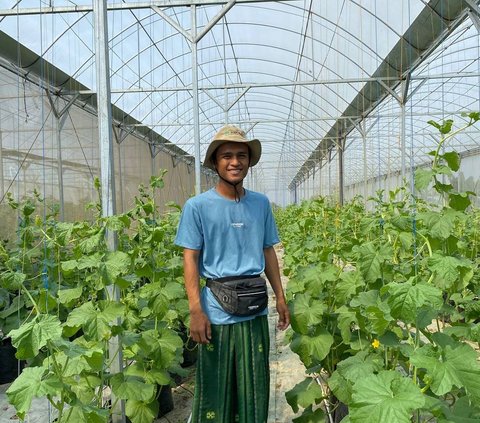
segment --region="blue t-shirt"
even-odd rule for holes
[[[239,202],[225,198],[213,188],[188,200],[183,209],[175,241],[176,245],[186,248],[200,251],[199,269],[201,277],[210,278],[260,274],[264,271],[265,263],[263,249],[274,245],[280,241],[268,198],[262,194],[247,190]],[[239,317],[231,315],[223,310],[208,288],[203,288],[201,297],[202,306],[212,324],[227,324],[251,319],[256,316]]]

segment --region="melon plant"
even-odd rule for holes
[[[2,245],[0,255],[6,258],[0,268],[2,306],[0,318],[7,335],[17,350],[16,357],[27,361],[27,366],[7,390],[8,401],[15,406],[19,418],[25,418],[34,398],[45,397],[51,404],[58,422],[108,422],[115,405],[112,401],[124,400],[126,413],[132,423],[150,423],[157,417],[159,405],[156,400],[160,386],[170,384],[172,373],[181,372],[183,342],[176,329],[184,324],[188,308],[183,286],[181,251],[172,244],[179,216],[179,207],[172,205],[170,213],[160,214],[155,201],[156,191],[163,187],[163,172],[157,177],[152,177],[147,187],[141,186],[132,208],[125,213],[105,218],[101,216],[101,202],[90,205],[94,216],[91,221],[59,222],[55,212],[45,212],[45,206],[39,196],[21,201],[9,198],[10,207],[18,211],[20,221],[16,240]],[[124,366],[120,371],[112,371],[112,363],[117,359],[109,348],[117,339],[121,342]],[[106,230],[117,233],[118,247],[114,252],[108,249],[105,240]],[[114,285],[118,288],[120,298],[114,298],[106,287]]]
[[[441,201],[430,204],[402,187],[390,193],[385,200],[383,191],[370,200],[374,205],[373,211],[366,211],[360,198],[342,207],[320,197],[276,212],[285,251],[284,272],[289,278],[287,293],[292,318],[290,348],[298,355],[305,366],[308,377],[285,395],[295,412],[303,411],[293,422],[340,421],[347,423],[370,423],[426,421],[442,423],[480,421],[480,300],[479,244],[480,210],[472,205],[473,192],[458,192],[448,180],[460,168],[460,154],[448,150],[448,141],[459,132],[479,120],[479,113],[469,113],[464,128],[453,130],[452,121],[429,123],[439,130],[438,146],[432,153],[431,167],[418,169],[415,174],[415,188],[420,193],[429,188],[436,191]],[[341,408],[349,410],[339,417]]]

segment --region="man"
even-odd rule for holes
[[[224,310],[222,296],[215,296],[212,283],[231,283],[241,276],[259,281],[258,275],[265,272],[275,294],[278,314],[278,328],[283,331],[288,327],[290,319],[281,282],[277,258],[273,247],[279,240],[270,204],[266,196],[243,188],[243,181],[248,172],[248,168],[257,164],[261,155],[261,143],[256,139],[248,141],[243,130],[228,124],[217,133],[207,150],[204,165],[216,171],[219,179],[215,187],[187,201],[183,210],[175,243],[184,248],[184,275],[191,316],[190,331],[192,339],[200,344],[198,357],[194,400],[191,423],[217,422],[222,423],[267,423],[269,388],[269,337],[267,317],[267,308],[250,315],[240,315]],[[200,288],[200,277],[206,278],[208,287]]]

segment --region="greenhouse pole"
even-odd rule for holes
[[[366,206],[367,202],[367,139],[366,122],[364,119],[362,123],[364,125],[361,129],[361,133],[363,144],[363,191],[364,203]]]
[[[331,149],[329,149],[328,152],[328,192],[328,196],[331,197],[332,193],[332,188],[331,171],[331,159],[332,161],[331,153]]]
[[[110,80],[110,73],[108,55],[107,7],[106,0],[94,0],[94,19],[95,53],[98,119],[98,131],[100,150],[101,192],[102,214],[104,218],[115,214],[115,196],[113,143]],[[123,371],[123,359],[120,341],[118,336],[112,338],[109,343],[110,373],[114,374]],[[125,423],[125,405],[123,400],[116,401],[112,393],[111,397],[112,409],[112,423]],[[117,247],[117,239],[115,233],[107,229],[105,237],[109,251],[115,251]],[[111,285],[106,288],[109,298],[119,301],[120,297],[118,287]]]
[[[191,44],[192,48],[192,86],[193,108],[193,115],[195,158],[195,194],[197,195],[201,193],[201,182],[200,141],[199,109],[198,80],[198,74],[197,39],[196,41],[197,32],[196,5],[192,4],[191,7],[191,22],[192,40]]]
[[[60,203],[59,216],[61,221],[64,221],[65,214],[64,197],[63,165],[62,151],[61,138],[61,132],[65,123],[67,114],[60,116],[60,117],[56,116],[56,127],[57,149],[57,161],[58,173],[59,195],[59,205]]]
[[[344,146],[346,143],[346,138],[344,137],[338,140],[337,148],[338,160],[338,165],[339,169],[338,174],[339,181],[338,179],[339,189],[339,204],[342,205],[344,204],[344,159],[343,154]]]
[[[319,191],[319,196],[322,196],[323,194],[323,182],[322,171],[323,167],[322,164],[323,158],[320,158],[320,161],[318,165],[319,167],[319,174],[318,178],[319,182],[319,188],[318,193]]]
[[[3,159],[3,152],[2,154],[3,149],[3,145],[2,141],[3,135],[3,133],[0,129],[0,198],[2,198],[3,199],[5,191],[4,190],[4,178]]]
[[[402,184],[404,180],[406,172],[406,106],[408,99],[408,94],[410,78],[410,73],[408,73],[406,79],[402,81],[402,97],[395,96],[400,106],[400,119],[401,117],[400,128],[401,133],[400,136],[401,160],[401,174]]]
[[[406,106],[404,101],[403,100],[400,104],[401,112],[401,129],[400,127],[401,133],[400,137],[401,159],[401,175],[402,183],[405,178],[406,167],[405,146],[406,118]]]

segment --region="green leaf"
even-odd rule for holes
[[[107,423],[109,420],[109,410],[95,407],[88,405],[75,405],[65,410],[59,423],[73,423],[71,422],[80,423]]]
[[[57,242],[61,243],[62,246],[66,245],[70,240],[74,226],[74,224],[70,222],[57,222],[59,221],[55,222],[55,233]]]
[[[11,291],[16,290],[20,290],[27,277],[27,275],[21,272],[8,272],[2,276],[1,280],[3,281],[2,286],[10,290]]]
[[[133,376],[126,376],[122,373],[117,373],[111,379],[111,384],[112,390],[116,397],[127,400],[128,399],[150,403],[153,399],[155,394],[155,386],[152,384],[147,384],[140,378]]]
[[[79,270],[88,269],[92,268],[95,269],[99,268],[102,264],[102,254],[98,253],[93,253],[95,254],[87,255],[83,255],[78,261],[78,262],[77,266]]]
[[[473,121],[469,123],[472,124],[480,119],[480,112],[462,112],[461,115],[463,117],[467,117]]]
[[[459,154],[455,151],[451,151],[453,152],[448,152],[440,156],[447,162],[447,163],[450,169],[455,172],[459,170],[460,166],[461,159]]]
[[[412,221],[410,217],[399,215],[392,215],[388,221],[396,228],[401,231],[407,231],[412,229]]]
[[[437,395],[443,395],[451,391],[453,387],[464,388],[467,394],[474,403],[480,401],[480,365],[477,360],[477,353],[468,344],[458,343],[456,348],[446,344],[445,348],[435,348],[430,345],[425,346],[415,351],[411,357],[411,361],[415,366],[427,369],[427,375],[431,381],[431,389]]]
[[[57,293],[59,300],[60,304],[66,304],[80,297],[82,293],[82,288],[80,285],[79,287],[66,289],[59,290]]]
[[[320,294],[323,288],[326,283],[335,281],[338,275],[338,271],[335,266],[324,263],[320,263],[319,265],[305,267],[300,270],[297,278],[302,280],[304,282],[305,286],[309,288],[311,294],[315,296]]]
[[[337,372],[351,382],[355,382],[381,370],[384,364],[382,358],[376,354],[371,354],[367,351],[361,351],[356,354],[342,361],[337,364]]]
[[[449,195],[449,205],[454,209],[460,211],[464,211],[471,205],[471,201],[468,193],[452,193],[450,194]]]
[[[111,335],[111,331],[116,319],[122,317],[124,312],[124,306],[123,304],[111,301],[98,301],[98,309],[90,302],[85,303],[70,312],[65,325],[71,327],[82,327],[86,336],[91,339],[100,340],[110,339]]]
[[[133,423],[152,423],[155,419],[158,414],[159,408],[157,400],[148,404],[144,402],[135,400],[127,400],[125,406],[126,414]]]
[[[23,420],[31,405],[33,398],[48,395],[57,395],[62,388],[62,385],[56,377],[51,377],[45,378],[44,376],[46,369],[42,367],[27,367],[22,372],[14,381],[6,392],[9,401],[15,408],[19,417]]]
[[[356,246],[353,250],[356,254],[358,258],[357,263],[366,282],[373,283],[382,277],[381,270],[384,262],[392,256],[392,248],[388,245],[377,245],[372,242],[368,242],[360,246]]]
[[[87,254],[93,253],[97,251],[104,240],[105,229],[101,228],[100,230],[87,238],[86,238],[79,242],[79,247],[81,252]]]
[[[173,208],[178,211],[181,211],[181,206],[173,201],[169,201],[165,203],[166,208],[167,207],[169,207]]]
[[[8,317],[9,316],[16,314],[25,307],[25,301],[23,297],[24,296],[16,296],[13,300],[9,307],[5,309],[0,312],[0,319],[4,319]],[[7,332],[5,328],[2,328],[3,332]],[[17,324],[13,327],[18,327],[18,321]],[[18,318],[15,319],[18,320]]]
[[[183,342],[176,332],[167,328],[161,328],[157,330],[153,330],[143,331],[141,335],[141,339],[138,344],[146,353],[149,357],[153,357],[158,367],[166,368],[176,360],[176,354],[177,350],[183,348]]]
[[[451,176],[452,174],[452,173],[451,169],[447,166],[443,165],[438,165],[435,170],[438,175],[444,175]]]
[[[387,303],[380,300],[379,299],[377,305],[373,306],[368,306],[365,311],[365,316],[368,321],[368,328],[370,328],[372,332],[378,335],[382,335],[386,330],[389,326],[392,321],[394,320],[390,314],[390,309]]]
[[[444,184],[438,181],[436,181],[434,185],[434,188],[437,192],[442,193],[448,193],[452,191],[453,187],[451,184]]]
[[[376,290],[372,290],[365,292],[361,292],[356,296],[358,297],[353,298],[350,303],[350,306],[355,308],[358,307],[366,307],[373,306],[377,305],[379,294],[380,293]]]
[[[440,422],[469,423],[478,423],[480,420],[480,409],[477,404],[472,404],[468,397],[464,396],[456,400],[452,408],[444,407],[444,412],[447,419],[446,421],[440,420]]]
[[[415,171],[415,175],[414,177],[415,181],[414,183],[417,190],[421,191],[425,189],[430,185],[433,180],[434,172],[430,169],[424,169],[420,168]]]
[[[393,282],[387,285],[389,294],[388,303],[391,308],[391,314],[396,319],[400,319],[408,323],[415,323],[417,315],[417,310],[424,305],[430,305],[439,309],[443,302],[442,291],[434,286],[423,283],[414,284],[410,280],[401,284]]]
[[[127,226],[126,223],[129,223],[130,219],[124,215],[121,216],[117,215],[113,215],[115,216],[110,216],[106,217],[106,227],[110,230],[115,231],[119,231],[125,227]]]
[[[103,369],[104,351],[100,348],[82,346],[65,340],[60,340],[54,343],[59,350],[54,356],[56,364],[62,368],[62,377],[68,377],[80,375],[84,371],[99,371]],[[44,362],[44,366],[49,366],[51,357],[47,357]]]
[[[147,382],[151,384],[164,385],[168,385],[172,382],[169,374],[167,370],[155,368],[150,368],[152,367],[143,363],[136,362],[129,365],[125,370],[125,374],[129,376],[136,376],[141,378]]]
[[[78,261],[76,260],[69,260],[61,262],[61,268],[63,272],[69,273],[78,268]]]
[[[302,415],[292,420],[293,423],[317,423],[325,421],[325,415],[324,411],[320,408],[315,409],[314,411],[312,407],[309,407],[303,411]]]
[[[453,120],[451,119],[446,119],[448,120],[444,120],[441,124],[436,122],[430,119],[427,123],[433,126],[438,129],[440,133],[444,135],[448,134],[451,130],[453,124]]]
[[[314,336],[303,335],[295,333],[290,346],[293,352],[297,353],[304,364],[309,368],[313,363],[317,364],[326,357],[329,352],[334,340],[331,334],[325,328],[318,328]]]
[[[128,273],[130,268],[131,262],[129,255],[121,251],[114,251],[106,254],[104,264],[103,273],[105,280],[105,284],[114,284],[116,280],[120,275],[124,275]]]
[[[313,300],[309,294],[300,294],[295,296],[295,299],[289,304],[290,308],[291,322],[292,327],[296,332],[307,335],[311,327],[319,324],[322,320],[322,316],[325,311],[326,307],[323,303],[317,300]]]
[[[403,423],[411,423],[411,416],[413,411],[422,407],[425,402],[423,395],[418,387],[414,385],[411,379],[403,377],[398,373],[394,371],[383,371],[377,375],[371,375],[357,381],[353,388],[352,401],[349,405],[350,421],[353,423],[384,423],[388,422]]]
[[[365,284],[362,277],[360,272],[357,270],[353,271],[345,271],[340,274],[339,278],[335,287],[335,294],[336,302],[340,304],[344,303],[356,294],[358,289],[363,287]]]
[[[433,256],[428,258],[427,263],[431,271],[435,273],[434,282],[439,288],[447,290],[453,287],[458,290],[464,288],[468,283],[472,276],[469,270],[473,270],[471,262],[467,259],[463,258],[460,259],[452,256],[444,256],[439,253],[434,253]]]
[[[333,373],[328,380],[328,385],[330,389],[338,400],[346,404],[350,403],[353,390],[353,383],[349,381],[340,374],[338,370],[333,372]]]
[[[54,340],[61,337],[62,333],[62,328],[59,320],[56,316],[40,314],[33,320],[24,324],[17,329],[12,330],[9,335],[12,339],[12,343],[17,349],[16,357],[22,359],[33,358],[38,355],[40,349],[46,345],[48,341]]]
[[[429,230],[431,235],[436,238],[442,239],[446,239],[450,236],[455,224],[454,215],[447,214],[443,214],[439,212],[430,211],[417,214],[417,220],[422,220]]]
[[[352,330],[352,326],[355,324],[358,324],[356,313],[345,306],[343,306],[336,310],[336,312],[338,315],[337,320],[337,324],[340,330],[343,341],[347,344],[350,342]]]
[[[295,387],[289,391],[285,392],[285,396],[289,405],[290,405],[292,409],[296,414],[299,410],[299,406],[306,409],[309,405],[317,404],[321,401],[323,394],[320,386],[313,378],[307,378],[299,383],[295,385]]]

